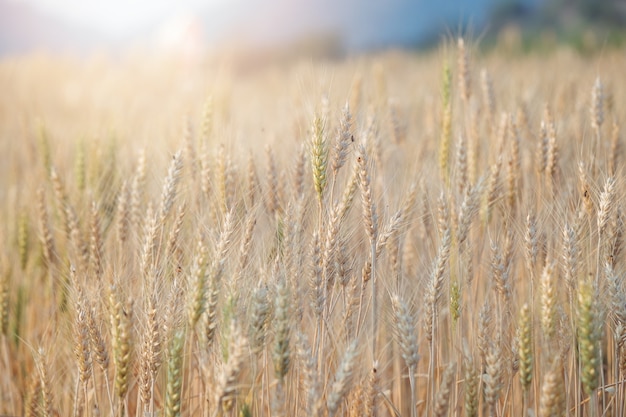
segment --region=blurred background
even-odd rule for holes
[[[177,54],[191,60],[206,53],[227,51],[248,56],[303,54],[336,57],[389,48],[427,49],[437,45],[443,37],[455,37],[461,34],[468,35],[486,49],[499,44],[518,49],[545,48],[553,44],[566,43],[584,51],[624,44],[624,32],[626,28],[626,1],[619,0],[370,0],[109,0],[0,0],[0,56],[19,55],[37,51],[83,55],[104,52],[115,55],[136,51]]]

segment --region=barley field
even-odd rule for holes
[[[260,65],[228,57],[191,63],[140,55],[83,59],[33,55],[0,60],[0,416],[145,416],[407,416],[621,416],[626,414],[626,264],[623,251],[626,185],[621,127],[626,118],[625,52],[608,49],[584,56],[562,47],[548,53],[479,52],[474,41],[459,38],[430,53],[389,52],[334,60],[298,60]]]

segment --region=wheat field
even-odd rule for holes
[[[583,56],[563,47],[547,53],[480,52],[473,41],[459,38],[430,53],[389,52],[329,61],[292,60],[258,67],[227,58],[191,63],[146,56],[75,58],[33,55],[0,60],[0,416],[433,416],[622,416],[626,411],[626,293],[624,252],[624,162],[621,125],[626,118],[625,51],[605,50]]]

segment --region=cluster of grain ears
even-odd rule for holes
[[[164,60],[157,64],[136,60],[71,65],[40,56],[0,62],[0,80],[12,77],[0,99],[0,142],[6,162],[0,166],[0,415],[53,416],[372,416],[620,416],[626,412],[626,263],[623,258],[625,181],[620,127],[626,119],[625,55],[610,50],[584,57],[563,49],[549,56],[514,55],[499,49],[483,54],[470,39],[460,38],[431,54],[382,54],[318,64],[289,63],[279,69],[200,63],[198,71]],[[59,94],[71,87],[79,83],[81,94]],[[106,100],[96,79],[111,93]]]

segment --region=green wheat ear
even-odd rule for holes
[[[21,325],[23,313],[24,305],[24,297],[25,299],[24,289],[23,285],[19,284],[17,292],[17,297],[13,311],[14,315],[14,319],[12,331],[13,335],[13,341],[16,347],[18,346],[21,339]]]
[[[26,211],[22,209],[20,214],[18,218],[17,237],[17,242],[20,261],[20,266],[22,271],[25,270],[28,262],[29,248],[28,239],[29,241],[29,220]]]
[[[278,282],[277,295],[275,308],[274,327],[275,338],[273,352],[274,368],[276,377],[283,381],[289,369],[291,363],[290,340],[290,298],[289,289],[284,278],[281,277]]]
[[[323,198],[323,194],[327,181],[326,172],[327,168],[328,150],[327,142],[325,137],[324,122],[322,118],[316,114],[313,125],[313,136],[311,146],[311,157],[314,185],[318,196],[318,200],[321,202]]]
[[[75,163],[74,167],[75,171],[76,183],[77,188],[82,192],[85,190],[86,183],[85,164],[85,142],[82,138],[78,143],[76,147]]]
[[[599,322],[598,305],[598,301],[597,294],[590,279],[585,279],[579,284],[578,297],[578,338],[581,367],[581,379],[586,393],[591,396],[598,386],[598,381],[600,361],[601,357],[599,349],[599,342],[601,338],[602,328]]]
[[[455,325],[460,317],[461,311],[461,301],[460,303],[461,295],[461,289],[458,281],[454,280],[451,284],[450,293],[450,304],[451,316]]]
[[[449,158],[452,133],[452,118],[451,95],[452,76],[450,67],[447,61],[445,60],[443,70],[442,97],[442,115],[440,143],[440,157],[439,161],[442,177],[447,185],[449,183]]]
[[[239,413],[239,417],[252,417],[252,410],[251,410],[249,405],[248,402],[244,402],[241,407]]]
[[[51,160],[50,146],[49,141],[48,134],[47,130],[43,121],[38,121],[36,129],[37,141],[38,150],[41,156],[42,163],[46,176],[49,177],[51,170],[52,165]]]
[[[229,359],[231,346],[230,345],[232,329],[232,325],[235,321],[236,309],[236,301],[235,297],[231,294],[226,301],[222,311],[222,345],[221,343],[222,351],[222,357],[225,364]]]
[[[0,273],[0,335],[7,336],[8,332],[9,318],[9,284],[9,274],[4,273]]]
[[[185,342],[185,334],[184,330],[178,330],[174,335],[170,343],[168,355],[167,381],[165,407],[165,413],[166,417],[179,417],[181,413],[181,405],[182,401],[181,394],[183,371],[182,367],[183,363],[183,349]]]

